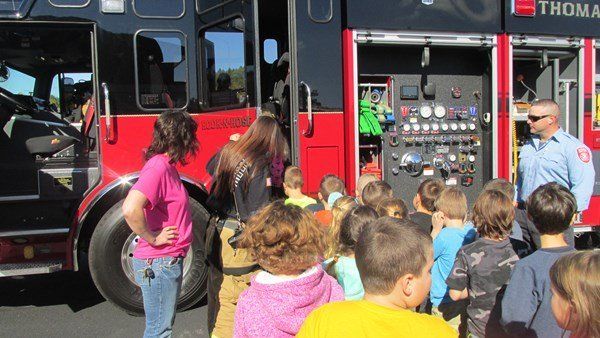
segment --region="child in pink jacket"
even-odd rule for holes
[[[250,287],[241,294],[238,300],[235,316],[234,329],[234,337],[292,337],[296,335],[308,314],[313,310],[326,303],[345,300],[343,290],[336,280],[325,273],[317,262],[324,249],[324,238],[317,221],[311,213],[293,205],[286,206],[283,201],[276,201],[265,207],[249,221],[240,240],[238,246],[250,249],[260,266],[264,269],[252,278]]]

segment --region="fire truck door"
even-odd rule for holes
[[[304,190],[310,194],[316,194],[322,177],[326,174],[335,174],[344,180],[344,143],[342,77],[341,18],[340,0],[302,0],[296,1],[288,0],[289,22],[291,78],[290,88],[291,98],[292,142],[293,163],[301,167],[305,181]]]

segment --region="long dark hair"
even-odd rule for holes
[[[287,141],[275,119],[269,116],[261,116],[256,119],[245,133],[240,138],[237,142],[230,143],[223,148],[219,162],[217,166],[212,192],[217,200],[224,200],[227,195],[231,192],[234,185],[235,170],[243,159],[248,166],[249,172],[242,187],[247,194],[248,184],[261,170],[269,167],[273,158],[278,158],[284,161],[288,159],[289,153]]]
[[[194,157],[200,144],[196,138],[197,124],[187,112],[176,112],[168,111],[162,113],[154,124],[153,139],[144,156],[145,160],[148,160],[155,155],[166,153],[169,157],[171,163],[179,163],[186,166],[189,157]]]

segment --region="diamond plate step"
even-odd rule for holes
[[[26,275],[39,274],[45,274],[55,272],[61,270],[64,262],[60,261],[52,261],[48,262],[20,263],[0,264],[0,277],[6,277]]]

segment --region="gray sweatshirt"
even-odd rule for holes
[[[561,337],[564,330],[558,327],[551,310],[551,303],[552,293],[550,287],[549,271],[554,262],[564,254],[574,251],[571,246],[553,248],[542,248],[517,262],[513,271],[502,301],[502,314],[501,323],[506,331],[511,336],[522,338],[528,337],[545,338],[552,338]],[[563,337],[569,337],[568,333]]]

